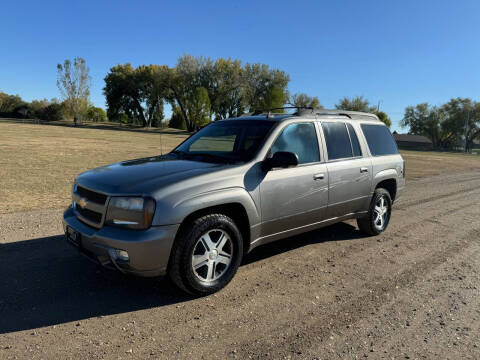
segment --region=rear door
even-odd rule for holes
[[[363,151],[358,139],[357,132],[353,125],[348,122],[338,121],[329,121],[327,122],[322,122],[322,128],[325,141],[328,159],[327,163],[327,167],[329,175],[329,183],[328,218],[337,217],[366,210],[371,196],[372,168],[371,159],[364,155],[365,151]]]
[[[267,172],[260,186],[262,225],[262,236],[269,236],[318,222],[325,218],[328,201],[328,174],[325,163],[321,158],[315,122],[299,122],[286,125],[274,142],[270,150],[271,157],[276,151],[284,151],[296,153],[300,161],[298,166],[287,168],[276,168]]]

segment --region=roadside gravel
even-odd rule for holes
[[[321,230],[283,240],[257,249],[248,255],[231,284],[218,294],[198,299],[185,296],[166,281],[131,278],[100,270],[65,243],[61,234],[61,209],[0,215],[0,359],[21,358],[87,358],[91,359],[176,358],[330,359],[335,358],[465,358],[480,359],[480,172],[468,172],[426,178],[409,182],[405,193],[395,205],[389,229],[379,237],[362,237],[352,222],[341,223]]]

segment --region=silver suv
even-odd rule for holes
[[[187,292],[200,295],[216,292],[231,281],[245,254],[260,245],[356,217],[360,231],[370,235],[377,235],[386,229],[390,219],[393,203],[405,185],[405,165],[388,128],[374,115],[365,113],[304,109],[290,115],[265,113],[213,122],[188,138],[171,152],[165,155],[122,162],[84,172],[77,177],[73,186],[73,203],[64,213],[63,222],[67,240],[90,258],[104,266],[114,268],[122,272],[151,277],[168,274],[175,284]]]

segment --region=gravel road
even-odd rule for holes
[[[480,172],[426,178],[408,183],[407,190],[395,205],[392,220],[386,233],[374,238],[363,237],[351,221],[261,247],[248,255],[232,283],[217,295],[197,299],[184,296],[165,280],[138,279],[100,270],[63,241],[60,224],[61,210],[52,210],[0,215],[0,359],[107,358],[230,358],[321,359],[344,358],[420,358],[437,359],[480,358]]]

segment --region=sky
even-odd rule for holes
[[[19,95],[26,100],[60,97],[56,84],[56,65],[67,58],[82,57],[86,60],[92,78],[91,101],[97,106],[106,107],[103,94],[104,78],[112,66],[129,62],[135,66],[143,64],[164,64],[174,66],[178,57],[187,54],[212,58],[229,57],[252,63],[259,62],[286,71],[291,77],[289,88],[291,93],[302,92],[318,97],[325,108],[333,108],[341,97],[362,95],[388,114],[393,122],[392,130],[398,130],[406,106],[426,102],[438,106],[453,97],[470,97],[479,101],[480,87],[480,0],[414,0],[390,1],[386,0],[248,1],[155,1],[141,0],[17,1],[1,2],[0,91]]]

